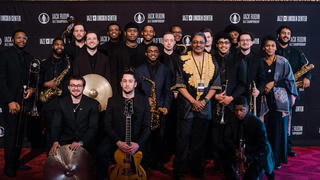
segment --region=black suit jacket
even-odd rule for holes
[[[105,130],[109,138],[113,144],[120,140],[125,142],[126,128],[126,119],[124,113],[125,99],[121,96],[114,96],[108,100],[108,106],[105,115],[104,119],[105,123]],[[139,144],[140,148],[146,141],[150,134],[150,111],[148,107],[148,103],[146,97],[136,93],[133,101],[134,105],[133,109],[134,113],[131,120],[131,141]]]
[[[83,95],[75,117],[75,113],[73,111],[73,105],[72,100],[70,95],[59,98],[56,110],[53,117],[51,129],[51,137],[53,142],[58,141],[61,145],[68,144],[75,142],[83,141],[84,147],[92,147],[98,128],[99,111],[98,109],[99,103],[95,100]]]
[[[20,50],[13,46],[4,51],[0,53],[0,103],[7,104],[13,101],[20,102],[22,98],[23,85],[27,85],[29,74],[29,67],[32,57],[29,53]],[[20,60],[18,52],[22,54],[24,58],[24,62]]]

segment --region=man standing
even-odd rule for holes
[[[101,45],[98,49],[100,51],[106,55],[106,56],[110,56],[112,54],[113,48],[121,46],[120,45],[122,40],[121,35],[122,35],[121,32],[120,26],[116,23],[110,23],[107,27],[107,34],[110,39],[109,40],[109,41]]]
[[[82,77],[78,76],[70,76],[68,84],[68,88],[70,95],[59,98],[56,106],[56,110],[53,116],[51,131],[51,137],[53,144],[50,150],[49,155],[53,155],[59,147],[63,145],[70,144],[69,148],[72,150],[76,150],[80,147],[83,147],[92,153],[94,147],[96,134],[98,129],[99,109],[99,103],[95,100],[84,95],[83,92],[85,85],[85,81]]]
[[[246,168],[245,173],[243,179],[262,179],[265,172],[268,176],[268,179],[274,179],[274,161],[272,152],[271,147],[269,143],[267,138],[266,129],[263,122],[259,118],[248,111],[248,104],[246,98],[241,96],[234,99],[234,110],[235,118],[231,123],[227,125],[226,129],[225,138],[225,146],[226,144],[225,155],[224,168],[227,179],[238,179],[238,174]]]
[[[174,34],[174,39],[176,42],[175,46],[174,47],[174,51],[175,53],[180,55],[181,54],[185,54],[187,50],[187,48],[183,43],[182,41],[183,33],[181,26],[177,25],[173,25],[172,27],[171,25],[170,32]]]
[[[243,94],[246,96],[248,101],[250,98],[253,104],[253,98],[256,98],[256,111],[258,118],[260,115],[259,111],[260,113],[261,94],[263,94],[264,89],[266,81],[264,72],[263,59],[257,56],[251,49],[251,48],[253,44],[253,35],[248,32],[244,32],[239,35],[239,39],[238,42],[240,47],[240,51],[235,55],[238,60],[242,60],[245,62],[247,69],[247,83],[246,87],[247,91]],[[249,110],[253,113],[252,109],[249,109]],[[256,87],[254,89],[254,83]]]
[[[100,52],[99,52],[97,48],[99,43],[98,38],[96,33],[91,31],[87,33],[85,37],[85,41],[86,49],[80,53],[78,57],[75,60],[73,66],[73,74],[83,76],[89,74],[98,74],[104,77],[110,82],[111,78],[109,61],[107,56],[106,56]]]
[[[5,161],[4,172],[5,175],[11,177],[15,177],[17,168],[24,169],[27,167],[23,165],[19,165],[19,159],[21,151],[22,143],[17,145],[17,141],[18,123],[19,115],[25,118],[25,115],[21,114],[22,103],[22,99],[28,99],[34,91],[30,88],[24,91],[23,85],[27,86],[30,80],[29,73],[29,67],[31,62],[32,56],[27,52],[25,50],[28,38],[26,34],[23,30],[19,29],[14,32],[12,36],[13,47],[11,47],[0,54],[0,88],[1,95],[0,102],[3,110],[4,116],[5,133],[4,142]]]
[[[293,74],[299,71],[303,65],[305,65],[307,62],[302,52],[301,52],[297,49],[289,45],[291,38],[292,32],[290,27],[286,26],[282,26],[278,28],[277,33],[277,37],[279,42],[279,46],[277,51],[275,52],[278,54],[286,58],[289,62],[293,72]],[[296,153],[292,150],[291,145],[292,147],[292,140],[290,135],[292,120],[294,117],[296,105],[291,110],[291,118],[289,118],[288,125],[288,130],[289,128],[288,135],[288,147],[287,151],[289,156],[294,157],[296,156]],[[308,88],[310,86],[311,74],[310,72],[309,72],[302,76],[303,80],[302,79],[303,84],[299,87],[297,85],[297,88]],[[299,93],[295,104],[300,100],[300,96]]]
[[[66,58],[64,51],[64,44],[62,38],[54,38],[52,46],[52,56],[48,58],[48,59],[41,63],[41,75],[40,84],[41,82],[43,92],[51,88],[54,92],[58,87],[62,91],[61,96],[65,96],[67,94],[68,79],[71,74],[70,59]],[[49,138],[52,119],[57,103],[58,97],[57,99],[58,94],[55,94],[51,99],[47,99],[43,106],[42,111],[46,124],[46,132]],[[52,146],[50,139],[46,139],[48,140],[47,144],[49,148]],[[62,72],[66,72],[62,76],[61,75]]]
[[[174,166],[174,177],[180,180],[184,179],[184,175],[187,168],[188,153],[190,147],[190,163],[193,176],[201,178],[204,178],[203,159],[203,154],[202,150],[206,135],[209,119],[212,119],[211,108],[211,99],[214,95],[217,89],[220,89],[220,80],[217,68],[212,59],[211,55],[205,52],[204,51],[206,40],[205,36],[201,31],[192,36],[191,43],[192,51],[189,51],[187,55],[181,56],[178,65],[179,69],[176,76],[176,88],[179,90],[178,103],[177,141],[177,148]]]
[[[140,66],[136,70],[136,75],[139,88],[145,95],[149,97],[150,110],[154,105],[155,109],[161,108],[164,116],[168,114],[172,99],[172,94],[170,90],[172,78],[172,74],[169,68],[160,62],[158,58],[160,53],[157,45],[153,44],[149,44],[146,50],[145,55],[148,61]],[[159,118],[160,127],[153,130],[151,133],[150,141],[148,141],[149,148],[147,153],[149,153],[145,157],[149,158],[151,167],[165,172],[164,163],[165,148],[164,143],[164,133],[165,129],[164,125],[166,124],[165,118]],[[152,89],[152,84],[143,78],[147,78],[155,83],[155,89]],[[152,100],[152,94],[154,90],[157,98]]]
[[[85,42],[84,37],[85,39],[86,31],[84,25],[80,23],[76,23],[74,26],[73,31],[74,41],[69,44],[66,44],[65,51],[66,54],[69,55],[72,61],[76,59],[79,54],[84,48]]]

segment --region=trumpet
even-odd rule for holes
[[[217,115],[222,117],[221,118],[221,119],[219,123],[221,124],[225,124],[224,116],[225,112],[225,106],[220,104],[221,103],[217,103]],[[225,89],[224,87],[225,91],[227,91],[228,81],[229,80],[226,80]]]
[[[252,81],[252,83],[250,83],[250,88],[249,86],[251,94],[249,95],[250,97],[249,107],[249,111],[253,113],[255,115],[257,115],[256,108],[256,97],[252,96],[253,89],[256,89],[256,85],[255,81]]]

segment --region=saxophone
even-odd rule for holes
[[[153,102],[151,108],[150,106],[151,118],[151,130],[155,130],[159,128],[160,126],[160,114],[163,113],[163,109],[160,107],[157,108],[156,101],[156,86],[155,82],[150,79],[143,76],[142,75],[142,80],[148,81],[152,85],[151,90],[151,98]]]
[[[303,57],[304,56],[307,62],[305,62],[307,63],[303,65],[300,70],[295,73],[294,72],[294,77],[296,82],[296,86],[299,87],[303,86],[303,81],[297,81],[299,78],[314,68],[314,65],[313,64],[309,64],[309,62],[305,56],[304,55],[303,53]]]
[[[50,100],[55,96],[61,96],[62,92],[63,91],[59,88],[58,87],[54,88],[48,88],[40,93],[40,101],[44,103],[48,102]],[[70,69],[70,63],[69,56],[66,56],[67,65],[66,69],[65,69],[60,73],[58,77],[54,78],[54,82],[55,80],[57,83],[57,85],[59,85],[63,79]]]

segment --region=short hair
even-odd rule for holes
[[[96,35],[98,40],[99,40],[98,37],[97,33],[94,31],[87,31],[86,36],[85,34],[84,40],[87,40],[87,35],[90,34],[95,34]]]
[[[194,33],[191,37],[191,42],[193,40],[195,36],[200,36],[204,38],[205,42],[207,42],[207,40],[205,34],[202,32],[198,32]]]
[[[118,26],[120,31],[121,31],[121,28],[119,24],[114,22],[110,23],[107,25],[107,31],[109,31],[110,26],[114,25]]]
[[[127,31],[127,29],[132,28],[138,29],[136,30],[139,31],[139,28],[137,24],[133,22],[130,22],[126,24],[124,28],[124,31]]]
[[[83,87],[85,87],[86,83],[85,79],[81,76],[79,75],[72,75],[68,80],[68,85],[70,85],[70,81],[73,80],[81,80],[83,83]]]
[[[22,29],[19,29],[15,30],[12,34],[12,39],[14,39],[14,37],[17,33],[21,32],[25,34],[28,34]]]
[[[250,32],[243,32],[239,34],[238,39],[238,43],[240,40],[240,36],[245,35],[249,35],[252,41],[254,40],[254,37],[252,33]]]
[[[173,35],[174,36],[172,32],[167,31],[167,32],[164,33],[162,37],[166,35]]]
[[[237,97],[236,97],[233,102],[234,106],[237,105],[241,105],[248,106],[248,102],[246,98],[247,97],[241,96]]]
[[[159,51],[159,46],[158,45],[154,43],[151,43],[147,45],[145,51],[146,52],[147,52],[149,47],[154,46],[158,48]]]
[[[277,35],[279,35],[283,29],[288,29],[292,32],[291,28],[289,26],[285,25],[282,25],[284,26],[280,26],[277,30],[277,32],[276,30]]]
[[[224,32],[229,33],[233,31],[235,31],[239,33],[239,35],[242,31],[241,28],[235,25],[231,25],[233,24],[226,26],[226,29],[225,27]]]
[[[134,78],[136,82],[136,78],[135,69],[132,67],[128,67],[130,68],[125,68],[122,73],[121,75],[121,79],[120,80],[122,81],[124,75],[127,74],[132,75]]]
[[[76,25],[73,26],[73,30],[71,31],[74,31],[74,27],[79,25],[83,26],[85,32],[86,30],[84,24],[82,22],[78,22],[74,24]]]
[[[64,45],[64,42],[62,38],[61,37],[58,37],[54,38],[54,39],[52,43],[52,46],[56,41],[60,41],[59,40],[63,42]]]
[[[182,31],[182,27],[181,26],[176,24],[177,25],[172,25],[170,28],[170,32],[174,32],[171,30],[175,27],[179,27]]]
[[[269,35],[265,36],[262,40],[261,47],[261,51],[265,45],[267,41],[274,41],[276,44],[277,46],[277,41],[275,37],[271,35]]]
[[[211,28],[207,27],[203,27],[205,28],[201,28],[200,31],[201,32],[206,33],[204,32],[208,32],[212,35],[210,36],[213,36],[213,32]]]
[[[147,24],[143,26],[142,31],[143,31],[145,27],[150,26],[155,30],[154,26],[150,24]]]
[[[215,40],[215,44],[217,44],[220,38],[221,39],[228,39],[230,43],[232,43],[232,39],[230,35],[228,33],[224,32],[220,32],[217,34],[216,35],[214,38]]]

